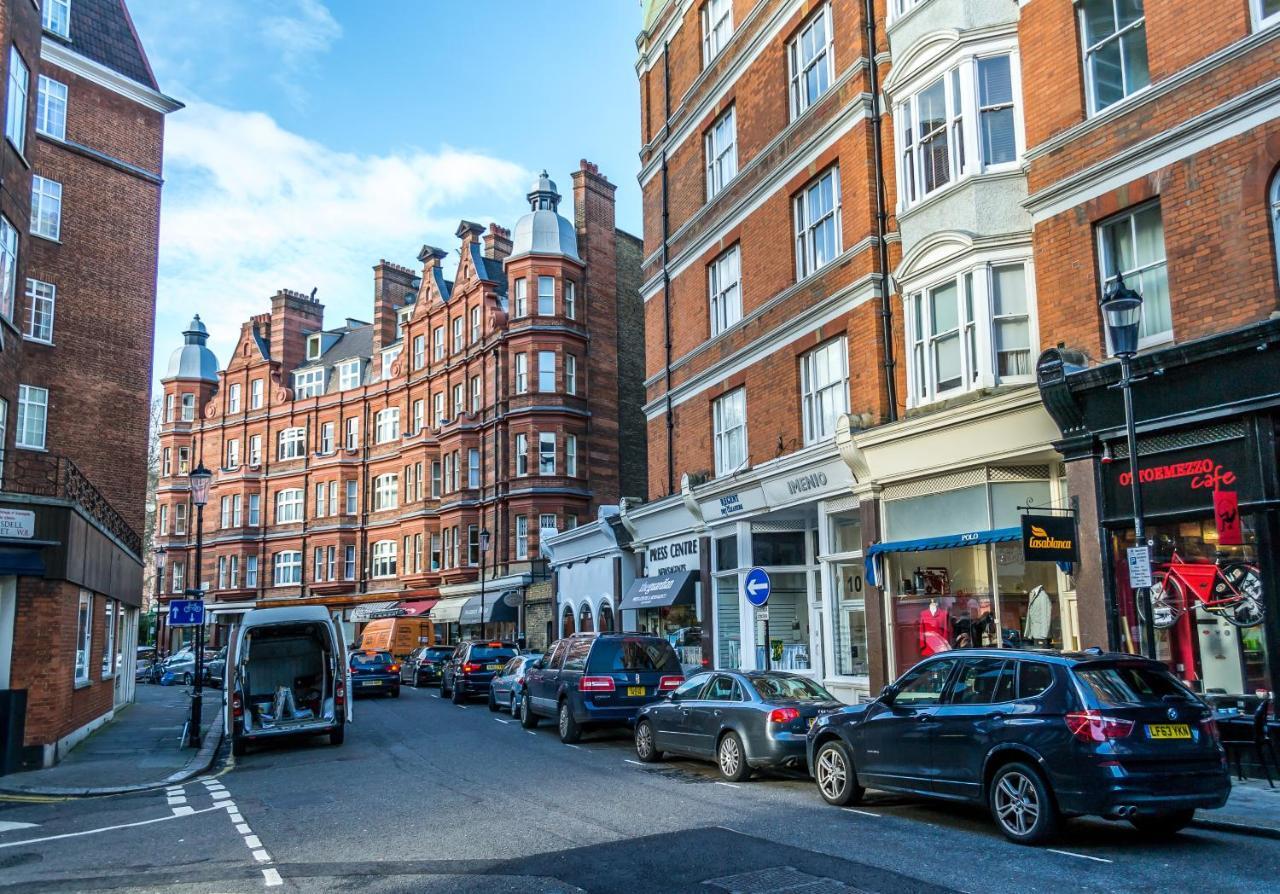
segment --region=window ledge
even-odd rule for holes
[[[72,688],[76,691],[86,689],[93,685],[93,681],[90,679],[86,679],[82,680],[75,680]]]
[[[1008,163],[967,174],[935,190],[913,204],[904,206],[900,201],[896,215],[899,221],[910,218],[920,211],[937,203],[967,185],[1006,179],[1025,179],[1021,159],[1015,163]]]
[[[38,338],[24,334],[22,337],[25,342],[52,347],[56,345],[51,339],[47,340]]]
[[[18,449],[32,452],[43,453],[47,453],[49,452],[47,447],[42,447],[28,446],[15,441],[15,449]]]
[[[29,235],[50,243],[57,245],[63,245],[63,242],[57,237],[48,236],[32,230],[29,231]]]
[[[5,139],[8,144],[14,151],[23,165],[27,170],[31,170],[32,166],[22,149],[17,146],[10,137],[6,135]]]

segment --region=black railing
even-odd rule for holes
[[[5,452],[3,470],[4,476],[0,490],[67,500],[77,505],[135,554],[141,557],[143,540],[70,459],[61,455],[23,450]]]

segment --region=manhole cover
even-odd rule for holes
[[[860,889],[854,888],[834,879],[811,875],[788,866],[778,866],[704,881],[703,884],[722,889],[733,894],[772,894],[777,891],[799,894],[867,894]]]

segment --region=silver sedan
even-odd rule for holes
[[[525,688],[525,679],[526,671],[533,662],[542,657],[541,653],[520,654],[510,659],[500,672],[496,673],[490,684],[488,704],[490,710],[496,712],[503,709],[509,710],[512,716],[518,716]]]

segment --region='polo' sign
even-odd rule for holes
[[[1078,562],[1078,543],[1074,516],[1024,515],[1022,519],[1022,540],[1024,559],[1029,561]]]

